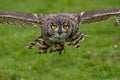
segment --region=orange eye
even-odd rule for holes
[[[65,29],[69,29],[69,27],[70,26],[66,25],[62,27]]]
[[[56,29],[58,27],[56,25],[52,25],[51,27],[52,29]]]

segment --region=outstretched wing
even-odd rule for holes
[[[112,18],[116,18],[117,19],[117,23],[120,24],[120,8],[116,8],[114,9],[99,10],[91,11],[86,12],[82,12],[80,15],[80,24],[87,24],[92,23],[99,22],[111,19]]]
[[[21,26],[27,25],[30,26],[40,26],[40,21],[39,18],[40,20],[40,15],[34,14],[25,13],[17,12],[1,11],[0,12],[0,24],[9,24]]]

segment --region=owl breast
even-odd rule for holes
[[[47,44],[49,45],[53,45],[57,43],[62,44],[63,44],[67,41],[66,40],[65,38],[55,37],[49,37],[46,41]]]

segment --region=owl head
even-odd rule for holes
[[[48,16],[47,14],[47,18],[45,15],[44,25],[43,23],[43,28],[47,28],[43,30],[47,30],[44,32],[43,31],[44,35],[46,35],[44,34],[49,35],[49,39],[55,41],[67,40],[73,33],[74,35],[74,32],[77,32],[78,28],[77,30],[78,26],[78,25],[75,19],[75,17],[69,15],[59,14],[61,15],[57,14],[56,15],[52,14],[54,15],[50,15]]]

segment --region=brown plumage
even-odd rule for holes
[[[84,34],[79,32],[78,29],[79,25],[84,24],[94,23],[103,21],[108,20],[112,18],[116,18],[118,24],[120,25],[120,8],[116,8],[114,9],[98,10],[85,12],[77,13],[69,13],[51,14],[33,14],[18,12],[0,11],[0,24],[9,24],[21,26],[28,25],[28,26],[32,26],[36,27],[37,26],[41,28],[41,35],[35,40],[27,46],[30,49],[37,45],[39,46],[39,54],[46,53],[49,51],[52,52],[56,52],[60,54],[61,54],[64,49],[66,43],[68,43],[68,46],[74,46],[79,49],[80,43],[84,38]]]

